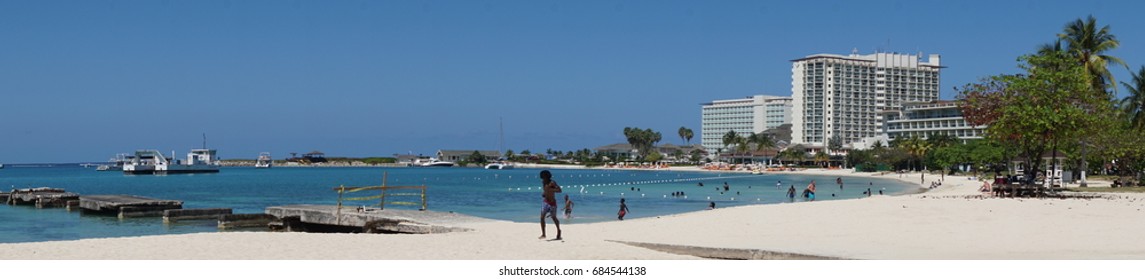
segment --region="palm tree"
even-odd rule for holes
[[[685,127],[680,127],[678,130],[678,134],[685,143],[685,145],[690,144],[690,139],[692,139],[694,135],[693,131],[692,130]]]
[[[748,141],[757,145],[755,151],[763,151],[767,149],[767,148],[771,148],[775,146],[774,140],[767,134],[761,133],[757,134],[755,133],[749,134]]]
[[[1132,84],[1120,82],[1128,91],[1127,95],[1122,101],[1120,106],[1127,117],[1129,123],[1132,128],[1139,130],[1145,129],[1145,66],[1142,66],[1137,73],[1132,73]]]
[[[737,134],[735,138],[734,142],[736,146],[736,154],[743,153],[751,153],[749,148],[750,144],[747,137],[742,136]],[[743,158],[741,158],[741,163],[743,163]]]
[[[1105,54],[1119,46],[1119,40],[1111,33],[1108,25],[1098,28],[1095,18],[1091,14],[1086,20],[1078,19],[1064,26],[1063,33],[1058,34],[1059,43],[1066,43],[1064,50],[1079,61],[1091,76],[1093,88],[1104,91],[1108,87],[1116,84],[1113,76],[1107,67],[1110,62],[1129,68],[1120,58]]]
[[[909,138],[904,140],[903,143],[900,143],[908,154],[916,161],[921,164],[921,159],[928,153],[931,148],[931,144],[915,135],[914,135]]]
[[[935,148],[942,147],[948,147],[959,143],[959,139],[957,137],[947,134],[943,134],[933,133],[928,136],[926,140],[930,145],[930,146]]]
[[[822,165],[822,163],[830,160],[830,158],[828,154],[822,150],[819,150],[814,156],[814,160],[816,161],[817,165]]]
[[[775,146],[773,139],[768,134],[762,133],[752,133],[747,137],[746,142],[755,144],[755,148],[754,151],[758,152],[762,152],[766,150]]]
[[[681,138],[682,142],[686,142],[687,136],[686,134],[688,129],[687,128],[682,126],[678,130],[678,134]]]
[[[839,135],[834,135],[833,137],[828,140],[828,152],[840,150],[842,147],[842,143],[843,141]]]
[[[737,139],[738,135],[734,130],[729,130],[722,138],[722,142],[724,146],[724,150],[727,150],[729,146],[730,146],[737,143]]]
[[[802,161],[805,157],[805,148],[801,145],[798,144],[791,146],[781,152],[781,156],[780,157],[789,161]]]

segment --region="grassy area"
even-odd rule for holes
[[[1091,187],[1089,188],[1066,188],[1067,191],[1082,192],[1107,193],[1145,193],[1145,187],[1128,187],[1108,188],[1104,187],[1096,188]]]

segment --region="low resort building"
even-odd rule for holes
[[[502,155],[499,151],[493,150],[438,150],[436,154],[438,160],[455,162],[468,161],[471,155],[476,151],[485,157],[486,161],[495,161],[500,159]]]

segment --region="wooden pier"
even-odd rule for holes
[[[487,221],[487,219],[453,213],[448,213],[420,210],[381,209],[373,208],[341,207],[334,205],[289,205],[285,206],[268,207],[265,213],[277,218],[279,222],[271,226],[277,226],[289,231],[323,231],[327,230],[372,233],[414,233],[419,234],[470,231],[462,226],[467,223]]]
[[[117,214],[119,218],[140,217],[153,217],[162,216],[165,210],[176,209],[182,209],[183,201],[173,200],[163,200],[138,196],[124,195],[91,195],[91,196],[80,196],[80,208],[86,211],[102,213],[113,213]]]
[[[37,208],[56,207],[63,207],[67,205],[69,201],[74,201],[79,199],[79,194],[67,192],[64,189],[44,188],[13,189],[8,195],[6,200],[7,204],[13,205],[28,204],[34,204]]]

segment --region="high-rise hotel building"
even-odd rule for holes
[[[922,61],[918,55],[887,53],[878,53],[867,55],[852,54],[848,55],[818,54],[792,60],[792,95],[793,101],[792,144],[801,144],[810,149],[817,150],[824,148],[832,137],[838,136],[844,146],[881,134],[883,118],[879,111],[899,108],[902,102],[911,101],[920,102],[937,100],[939,96],[939,76],[941,67],[939,55],[931,54],[928,61]]]
[[[788,97],[761,95],[756,95],[738,99],[716,100],[702,104],[701,143],[709,154],[715,155],[719,149],[724,148],[723,137],[729,131],[734,131],[738,134],[746,136],[752,133],[760,133],[768,129],[792,122],[792,99]]]

